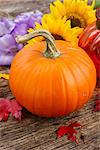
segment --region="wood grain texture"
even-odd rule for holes
[[[15,15],[20,13],[21,12],[29,11],[33,10],[38,9],[44,13],[49,12],[49,8],[48,10],[50,2],[54,1],[52,0],[0,0],[0,10],[4,12],[9,13],[11,15],[15,16]]]
[[[54,118],[42,118],[35,116],[31,114],[25,110],[23,110],[23,117],[21,122],[17,121],[11,117],[8,118],[10,119],[6,122],[0,122],[0,150],[57,150],[99,150],[100,148],[100,112],[92,112],[93,107],[94,105],[95,95],[100,92],[100,89],[96,90],[95,90],[90,102],[86,104],[83,108],[76,112],[64,117]],[[50,1],[51,0],[0,0],[0,10],[10,13],[11,15],[15,15],[20,13],[21,12],[37,9],[41,10],[43,12],[49,12],[48,8]],[[84,137],[84,143],[83,141],[79,139],[79,145],[67,140],[66,136],[62,137],[64,138],[56,139],[56,135],[55,132],[59,126],[68,124],[73,121],[77,121],[82,124],[82,127],[81,132]],[[9,88],[9,82],[3,79],[0,79],[0,97],[10,98],[11,99],[14,97],[11,92]],[[9,71],[9,67],[0,67],[0,73],[8,73]]]

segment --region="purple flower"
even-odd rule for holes
[[[4,36],[0,37],[0,51],[2,52],[6,51],[4,52],[10,52],[8,51],[13,52],[13,49],[16,49],[16,42],[14,38],[11,34],[5,34]]]
[[[16,36],[18,35],[22,35],[26,34],[28,29],[30,28],[34,28],[35,26],[35,22],[41,23],[42,13],[39,11],[35,11],[37,12],[29,12],[23,13],[15,17],[17,18],[13,19],[10,19],[6,18],[0,19],[0,65],[10,65],[12,61],[13,58],[17,52],[21,49],[22,49],[23,45],[24,44],[18,44],[15,40]]]
[[[19,32],[21,36],[22,35],[26,34],[28,29],[30,28],[34,28],[35,26],[35,22],[41,23],[42,13],[41,12],[37,10],[34,14],[34,12],[29,12],[23,13],[19,15],[14,19],[14,23],[16,23],[16,26],[14,30],[14,35],[19,35]]]
[[[15,23],[13,22],[14,21],[6,18],[2,18],[4,19],[0,19],[0,37],[6,34],[10,33],[14,30],[15,26]]]
[[[0,52],[0,64],[3,65],[10,65],[13,59],[14,55],[14,54],[4,52]]]
[[[25,35],[26,34],[28,29],[29,29],[29,26],[28,25],[24,23],[19,23],[21,24],[16,24],[14,31],[12,33],[15,38],[17,35]]]

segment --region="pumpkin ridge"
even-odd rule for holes
[[[15,84],[16,84],[20,85],[18,86],[17,86],[16,90],[18,91],[19,87],[20,86],[20,88],[23,84],[23,78],[18,84],[17,81],[18,79],[19,81],[19,77],[24,77],[24,73],[23,75],[21,71],[20,74],[17,70],[22,70],[23,67],[23,70],[27,70],[29,68],[30,64],[30,62],[34,61],[35,60],[31,60],[28,65],[27,63],[27,66],[24,66],[24,63],[26,62],[24,62],[22,57],[19,57],[19,59],[20,59],[18,63],[16,62],[16,71],[13,73],[18,75],[17,76],[14,80],[15,80]],[[27,75],[28,79],[31,71],[32,73],[32,71],[30,70],[32,69],[28,70]],[[36,58],[35,61],[36,62],[40,61],[38,60],[44,57],[40,57],[38,58]],[[23,100],[23,95],[24,97],[23,93],[24,95],[24,91],[25,85],[23,88],[23,92],[22,90],[23,94],[21,94],[22,96],[21,96]],[[25,84],[26,86],[26,82],[25,80]],[[20,95],[18,93],[16,94]],[[20,64],[21,64],[21,65],[20,66]],[[13,68],[12,67],[12,69],[13,69]]]
[[[78,101],[78,88],[76,83],[76,79],[74,75],[72,70],[71,69],[72,65],[69,65],[68,62],[72,60],[70,59],[69,58],[69,54],[66,60],[65,56],[63,59],[62,57],[62,60],[67,68],[68,68],[69,71],[72,76],[73,80],[73,83],[75,83],[75,85],[77,92],[76,91],[77,94],[75,103],[73,111],[76,110],[77,105]],[[67,84],[68,82],[69,78],[68,80],[67,78]],[[69,59],[69,60],[68,61],[68,59]]]
[[[27,86],[29,86],[29,83],[33,82],[30,77],[33,75],[34,70],[31,70],[30,68],[29,73],[28,71],[26,75],[28,76],[27,80],[23,89],[22,99],[26,98],[25,97],[24,93],[25,93],[26,90],[27,92]],[[31,108],[28,109],[31,109],[32,108],[31,112],[34,108],[34,112],[35,110],[35,104],[34,106],[35,100],[35,96],[36,90],[38,88],[36,88],[39,83],[39,79],[37,83],[37,80],[35,84],[34,82],[35,92],[35,93],[33,92],[31,92],[31,94],[32,100],[34,96],[34,103],[32,103]],[[30,83],[30,86],[31,91],[34,91],[33,88],[31,88],[32,85]],[[28,97],[28,98],[30,102],[29,95]],[[41,70],[38,69],[38,71],[38,72]],[[37,66],[37,68],[38,68],[40,67]],[[40,65],[40,64],[39,63],[39,65]],[[30,67],[31,69],[31,66]],[[36,68],[35,69],[36,71]],[[39,75],[40,75],[41,74],[39,74]],[[25,104],[24,103],[24,105],[25,105]],[[29,105],[29,107],[30,107],[30,106]]]
[[[89,64],[89,61],[86,63],[86,61],[85,62],[83,57],[83,62],[82,59],[80,59],[80,57],[75,57],[75,58],[73,57],[75,61],[74,62],[77,60],[83,63],[82,63],[84,66],[87,67],[87,68],[91,66],[87,64]],[[89,82],[89,80],[87,80],[89,85],[89,90],[91,88],[91,82]],[[87,76],[85,72],[86,79],[87,79]],[[91,65],[94,66],[93,62]],[[82,68],[80,67],[80,70],[82,70]],[[91,94],[91,91],[90,94]],[[93,78],[93,77],[92,77]],[[89,79],[89,78],[88,79]]]
[[[78,65],[80,64],[77,64],[75,59],[74,58],[71,62],[76,65],[78,69],[79,67],[80,69],[81,74],[83,74],[84,73],[80,66]],[[88,81],[86,75],[83,75],[84,81],[86,81],[87,80],[88,89],[90,89],[90,83]],[[90,91],[88,94],[87,100],[88,98],[90,94],[89,95]],[[83,61],[81,65],[83,66],[83,64],[84,66]],[[87,90],[85,91],[89,91],[91,90]],[[70,60],[70,59],[69,58],[69,60]],[[74,62],[75,63],[73,63],[73,62]],[[85,103],[85,102],[84,101],[84,103]]]
[[[41,68],[41,64],[43,62],[36,64],[36,66],[35,66],[35,63],[34,66],[36,67],[32,71],[30,71],[31,73],[30,73],[30,76],[33,76],[34,75],[34,73],[36,74],[36,71],[35,70],[37,70],[36,68],[40,68],[38,69],[38,73],[37,74],[40,74],[38,75],[38,79],[36,80],[36,85],[33,86],[37,86],[35,87],[35,90],[31,89],[36,92],[32,94],[32,99],[34,99],[34,104],[33,104],[33,107],[31,105],[32,109],[31,112],[33,112],[34,109],[35,114],[37,114],[37,111],[36,110],[37,110],[37,101],[38,99],[36,101],[36,95],[38,94],[37,88],[38,89],[38,85],[40,87],[41,84],[40,84],[41,82],[40,82],[41,80],[40,79],[41,79],[41,69],[43,73],[43,67]],[[44,57],[39,58],[39,60],[36,61],[39,62],[39,60],[43,61],[44,63],[46,60],[44,59]],[[27,89],[28,83],[30,83],[32,82],[30,77],[30,80],[28,80],[26,85],[26,89]],[[43,92],[41,88],[41,91],[43,95]],[[34,77],[34,81],[36,77]],[[40,99],[41,102],[41,99]],[[41,58],[43,58],[41,59]],[[46,68],[45,68],[46,69]],[[37,75],[36,75],[37,76]],[[32,86],[32,85],[31,85]],[[27,90],[26,90],[27,91]]]
[[[73,61],[75,65],[76,64],[78,67],[79,68],[80,68],[80,71],[84,74],[85,80],[86,80],[88,84],[87,83],[88,86],[89,91],[88,89],[89,92],[88,95],[88,99],[90,96],[90,84],[87,77],[86,73],[82,70],[82,67],[81,68],[80,66],[76,61],[76,60]],[[82,66],[84,65],[82,61]],[[76,59],[76,58],[75,57],[75,59]],[[80,59],[80,61],[81,61],[81,60]],[[87,68],[88,68],[88,67],[87,66]]]
[[[38,78],[39,82],[39,85],[38,83],[39,87],[41,87],[43,89],[41,86],[41,82],[43,79],[41,78],[44,78],[44,74],[42,73],[41,72],[41,71],[44,72],[46,71],[48,74],[49,71],[49,75],[50,81],[49,79],[47,83],[45,80],[43,85],[44,87],[48,86],[47,88],[49,88],[47,91],[48,93],[52,93],[52,81],[51,83],[52,79],[52,76],[53,68],[52,65],[53,67],[52,61],[48,62],[46,59],[46,63],[44,62],[45,63],[45,67],[42,67],[40,73],[39,80]],[[41,98],[42,96],[42,101],[41,102],[42,104],[44,99],[45,103],[45,108],[42,108],[46,110],[48,107],[48,112],[49,116],[52,116],[52,94],[49,94],[49,99],[46,99],[44,98],[46,94],[46,91],[45,89],[43,92],[42,90]],[[37,99],[35,95],[35,104],[34,105],[36,106],[40,104],[36,104],[38,103],[37,102],[39,103],[39,99],[38,102]],[[44,116],[48,114],[44,113],[44,112],[43,110],[43,114],[40,115],[43,115]],[[51,70],[52,70],[51,72],[49,69],[50,68],[52,68]],[[36,112],[40,114],[40,112],[41,111]],[[37,111],[37,108],[35,107],[36,109]],[[47,67],[47,71],[46,70]],[[49,82],[49,86],[48,85]]]
[[[64,73],[60,66],[60,65],[61,64],[57,65],[57,60],[56,62],[56,67],[59,73],[60,78],[63,80],[63,88],[62,93],[64,89],[64,91],[65,91],[64,84],[65,86],[66,84],[67,89],[66,87],[66,91],[68,89],[67,84],[64,83],[67,83],[67,79],[65,82],[65,78],[62,78],[63,75],[64,77]],[[64,105],[65,109],[64,107],[64,112],[62,113],[66,114],[66,109],[67,111],[66,107],[70,108],[68,107],[68,99],[67,101],[68,97],[68,94],[65,94],[65,92],[64,93],[64,97],[66,97],[66,99],[67,103]],[[64,101],[64,103],[65,103],[65,102]]]
[[[77,56],[76,56],[71,53],[70,54],[69,56],[73,57],[74,60],[76,60],[76,59],[82,62],[87,68],[91,66],[90,65],[89,63],[92,63],[93,67],[94,66],[93,62],[89,59],[91,58],[87,59],[85,57],[85,61],[84,62],[84,57],[85,56],[81,55],[80,54],[79,52]],[[81,60],[80,57],[81,56]],[[83,56],[83,57],[82,58],[82,56]]]
[[[83,59],[81,58],[80,60],[80,57],[78,57],[74,58],[75,61],[74,62],[77,60],[81,62],[83,66],[84,65],[86,68],[90,68],[90,62],[92,66],[94,66],[93,62],[92,62],[89,57],[88,62],[86,59],[85,62],[83,57]],[[89,83],[89,88],[90,86],[90,81]],[[80,69],[81,70],[82,70],[81,66]],[[87,79],[87,74],[86,77]],[[90,61],[89,62],[89,60],[90,60]],[[79,64],[78,63],[78,65],[79,65]]]
[[[57,74],[59,76],[59,78],[57,78],[57,80],[63,78],[61,76],[62,73],[61,73],[61,70],[59,70],[59,66],[57,65],[57,63],[59,60],[58,60],[59,58],[58,59],[53,59],[54,62],[55,62],[55,67],[57,71]],[[59,113],[57,112],[57,113],[55,113],[54,109],[55,110],[55,105],[54,102],[52,100],[53,110],[52,110],[52,117],[53,115],[56,114],[56,117],[58,114],[60,116],[65,114],[65,111]],[[63,109],[65,106],[64,104],[65,104],[65,101],[64,100],[63,101],[61,100],[61,103],[63,102]],[[53,86],[54,84],[52,84],[52,90],[54,87]],[[53,72],[52,76],[54,76],[54,72]],[[53,78],[54,81],[54,78]],[[54,82],[53,82],[54,83]],[[54,90],[53,90],[54,91]],[[54,98],[53,99],[54,99]],[[57,106],[56,107],[57,107]],[[56,109],[57,109],[57,108]]]
[[[16,72],[14,74],[17,74],[17,77],[14,79],[15,80],[15,84],[18,84],[19,86],[16,87],[16,89],[14,88],[14,91],[13,92],[15,96],[16,96],[15,94],[15,91],[17,91],[17,95],[19,97],[19,92],[21,92],[21,91],[18,90],[19,89],[19,87],[22,87],[23,84],[23,80],[26,81],[24,79],[25,74],[22,73],[22,72],[19,72],[17,70],[21,70],[21,68],[25,68],[25,71],[29,66],[26,67],[26,66],[23,65],[24,64],[24,62],[21,62],[21,65],[20,66],[18,65],[17,69],[16,69]],[[21,81],[19,81],[19,78],[22,77],[23,79]],[[24,84],[23,90],[24,90],[25,86],[26,83]],[[29,70],[27,74],[29,74],[30,71],[32,71],[30,70],[30,71]],[[21,99],[22,99],[22,94],[21,94]],[[25,93],[22,91],[22,93]],[[19,98],[16,98],[19,99]],[[22,104],[23,102],[21,103]],[[12,77],[12,78],[14,78]],[[12,89],[12,87],[11,88]],[[22,66],[22,67],[21,67]],[[11,81],[10,82],[11,82]],[[19,82],[18,81],[19,81]],[[19,92],[18,92],[19,91]]]
[[[77,109],[78,105],[78,98],[79,100],[78,92],[79,90],[77,84],[76,79],[73,72],[71,68],[71,66],[67,66],[69,69],[70,73],[71,73],[74,80],[75,85],[77,92],[76,91],[77,95],[77,98],[76,105],[74,109],[74,111]],[[65,62],[67,61],[64,59],[62,60]],[[68,62],[68,57],[67,59]],[[69,60],[70,62],[70,59]]]
[[[90,58],[85,51],[82,50],[84,49],[80,49],[80,53],[78,50],[77,52],[75,48],[74,55],[73,54],[72,52],[69,52],[69,55],[71,55],[75,57],[75,58],[79,58],[81,57],[81,58],[84,62],[85,63],[86,60],[88,66],[89,61],[91,64],[91,59]],[[85,62],[84,60],[84,55],[85,56]],[[76,57],[74,56],[76,55],[77,55]],[[78,55],[79,57],[77,57]],[[76,53],[76,54],[75,54],[75,53]]]
[[[89,92],[86,100],[82,100],[82,103],[80,103],[81,101],[79,98],[79,102],[77,104],[76,109],[82,108],[80,107],[86,103],[89,96]],[[77,90],[82,92],[79,86],[78,89],[80,90]],[[89,84],[87,82],[88,88],[89,90]],[[87,78],[83,76],[84,80]],[[81,70],[81,75],[83,73]],[[83,93],[84,95],[86,94],[84,93]],[[87,89],[86,91],[88,91]],[[77,66],[78,66],[78,65],[77,64]],[[77,83],[77,82],[76,81],[76,83]],[[80,92],[79,93],[80,95]],[[84,102],[83,103],[83,101],[84,101]]]
[[[16,65],[16,67],[19,66],[20,63],[22,64],[23,63],[24,64],[25,62],[23,62],[23,57],[22,56],[19,57],[19,55],[17,55],[15,57],[17,59],[18,57],[19,61],[17,61],[15,62],[15,60],[13,60],[14,61],[14,63],[17,63],[15,64]],[[28,53],[29,52],[23,51],[22,49],[18,54],[19,54],[21,53],[21,55],[25,54],[30,57],[30,52]],[[34,59],[33,60],[36,61],[37,58],[35,57],[35,54],[33,53],[32,57],[34,55]],[[27,58],[27,61],[28,61],[28,58]],[[26,61],[26,59],[24,61]],[[31,51],[32,54],[32,51]],[[25,58],[26,56],[24,57]],[[13,64],[13,61],[12,64]],[[40,52],[41,53],[41,52]],[[42,56],[42,55],[41,55]],[[40,57],[40,56],[39,57]],[[34,59],[35,59],[35,60]]]

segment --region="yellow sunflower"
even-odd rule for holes
[[[71,24],[70,20],[66,21],[66,16],[62,18],[55,19],[52,15],[48,14],[45,14],[42,19],[42,23],[41,25],[38,23],[36,23],[36,25],[35,29],[29,29],[29,32],[31,32],[38,29],[43,29],[47,30],[52,34],[56,41],[57,40],[62,40],[74,43],[77,43],[78,39],[79,38],[77,38],[80,33],[81,33],[83,29],[78,27],[72,28],[71,29]],[[43,37],[37,37],[29,41],[27,42],[29,43],[33,43],[35,41],[39,41],[44,40]]]
[[[94,7],[95,5],[95,0],[93,0],[92,4],[90,5],[88,5],[88,0],[63,0],[63,2],[59,1],[61,0],[56,0],[56,1],[50,4],[50,10],[52,15],[56,18],[61,18],[65,16],[66,16],[67,20],[69,20],[70,18],[71,22],[71,26],[72,28],[76,26],[78,26],[82,28],[84,28],[88,25],[92,23],[92,22],[96,20]]]

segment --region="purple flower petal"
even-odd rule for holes
[[[10,65],[14,57],[14,55],[4,53],[0,53],[0,66],[5,65]]]
[[[25,35],[27,32],[28,28],[29,28],[27,24],[23,23],[19,24],[17,24],[13,32],[12,33],[14,36],[15,37],[18,35]]]
[[[0,36],[2,36],[6,34],[11,33],[15,26],[15,23],[11,20],[4,18],[5,19],[1,19],[0,22]]]
[[[17,49],[20,50],[23,48],[23,44],[17,44]]]
[[[15,18],[14,22],[17,23],[26,23],[27,24],[29,19],[32,14],[33,16],[33,12],[25,12],[27,13],[22,13]]]
[[[15,18],[14,22],[17,23],[28,23],[29,17],[28,17],[25,15],[19,15]]]
[[[41,17],[36,18],[33,16],[31,16],[28,23],[29,24],[29,28],[34,28],[35,26],[35,22],[41,23]]]
[[[34,13],[33,11],[24,13],[22,13],[15,18],[14,22],[17,23],[24,23],[29,24],[29,21],[32,19],[34,25],[34,22],[42,20],[41,19],[43,14],[39,11],[38,10]],[[33,27],[33,25],[30,26]]]
[[[0,36],[2,36],[7,33],[9,32],[7,28],[6,27],[5,23],[4,22],[0,22]]]
[[[9,30],[9,34],[10,33],[14,30],[15,26],[15,25],[14,21],[10,19],[4,18],[3,21],[5,22],[6,26]]]
[[[43,15],[43,13],[37,10],[36,10],[34,14],[34,17],[39,18],[37,17],[42,17]]]
[[[11,34],[7,34],[2,37],[0,37],[0,51],[4,51],[4,50],[8,52],[9,52],[9,49],[11,52],[12,49],[16,49],[16,42],[14,38]]]
[[[30,18],[28,24],[29,24],[29,28],[34,28],[35,26],[35,22],[37,21],[35,17],[33,16],[31,17]]]

